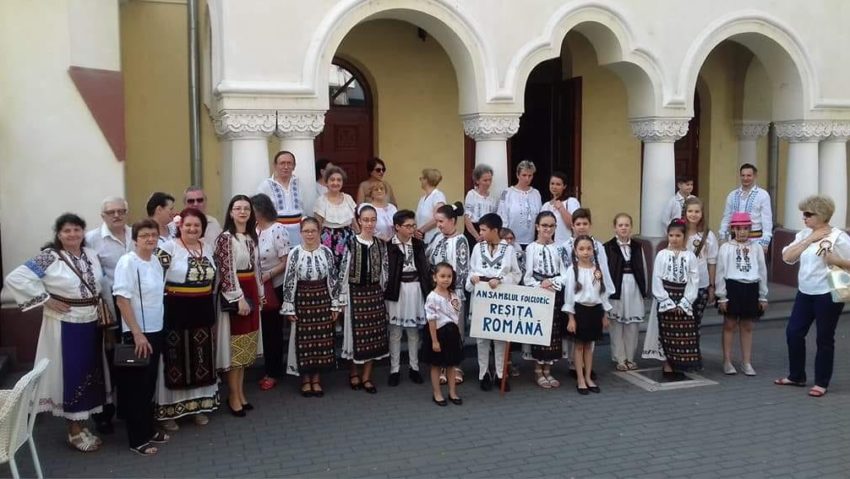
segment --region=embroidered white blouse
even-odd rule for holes
[[[514,232],[517,243],[521,245],[526,245],[534,241],[535,226],[534,221],[542,206],[542,199],[539,191],[532,187],[526,191],[522,191],[512,186],[502,191],[498,207],[498,214],[503,220],[505,227],[509,228]]]
[[[716,296],[719,302],[728,302],[726,284],[726,280],[733,280],[744,283],[759,283],[759,301],[767,301],[768,287],[766,262],[763,248],[755,241],[749,240],[744,243],[739,243],[733,240],[720,246],[717,260],[716,281]]]
[[[811,295],[827,294],[831,291],[827,280],[829,268],[823,257],[817,254],[821,247],[825,249],[829,245],[825,241],[831,243],[832,252],[843,259],[850,259],[850,237],[844,232],[837,228],[833,228],[831,233],[825,240],[809,245],[799,257],[798,288],[801,293]],[[794,241],[783,249],[783,253],[789,248],[799,243],[812,234],[811,228],[805,228],[796,234]]]
[[[351,226],[355,216],[355,210],[356,206],[353,197],[343,192],[343,199],[339,204],[335,204],[329,201],[327,195],[317,198],[314,207],[314,213],[323,218],[323,227],[334,229],[347,227]]]
[[[698,288],[707,288],[710,284],[710,279],[708,269],[708,265],[714,265],[717,263],[718,249],[718,241],[713,232],[709,231],[707,235],[707,239],[705,244],[702,249],[698,258],[698,271],[699,275]],[[686,243],[687,250],[695,254],[697,246],[703,240],[701,232],[687,238]]]
[[[311,252],[298,245],[290,251],[284,276],[283,300],[280,315],[293,315],[297,314],[295,306],[298,281],[309,281],[326,280],[333,311],[340,311],[345,304],[341,304],[339,300],[340,286],[339,278],[334,263],[334,258],[330,249],[322,245]]]
[[[459,321],[459,315],[460,301],[458,295],[453,292],[450,293],[451,298],[446,298],[433,290],[427,297],[424,305],[426,320],[436,322],[436,328],[438,329],[448,324],[453,323],[457,325]],[[453,303],[458,304],[456,308]]]
[[[553,243],[545,245],[535,241],[527,246],[525,253],[525,263],[523,285],[533,287],[539,287],[544,279],[537,279],[537,277],[545,277],[551,281],[555,291],[561,291],[566,283],[567,279],[567,268],[564,264],[558,247]]]
[[[285,227],[278,223],[273,223],[270,227],[263,230],[258,230],[259,256],[260,267],[261,273],[267,273],[282,263],[284,259],[289,253],[290,247],[289,236]],[[272,283],[274,287],[278,287],[283,284],[284,276],[282,273],[277,276],[272,278]]]
[[[496,213],[498,205],[496,199],[489,195],[485,197],[479,194],[477,190],[471,189],[466,193],[464,204],[465,215],[470,218],[471,221],[477,223],[483,215],[490,213]]]
[[[274,176],[264,179],[257,188],[258,193],[266,194],[272,201],[277,211],[278,216],[299,216],[303,214],[303,203],[300,192],[300,181],[294,174],[290,180],[288,187],[284,186],[276,180]],[[208,238],[213,242],[216,238]]]
[[[462,235],[458,234],[448,237],[441,233],[438,234],[426,249],[426,255],[431,265],[436,265],[441,262],[445,262],[451,265],[455,272],[455,280],[456,290],[462,291],[465,286],[467,277],[469,273],[469,247],[466,238]]]
[[[202,241],[201,261],[197,261],[183,245],[180,240],[172,240],[162,245],[161,250],[169,255],[170,262],[165,272],[166,283],[181,284],[189,284],[196,286],[212,285],[215,279],[216,269],[214,254],[214,248],[210,242]]]
[[[556,210],[551,201],[546,201],[542,206],[540,211],[548,211],[552,212],[556,219],[556,225],[554,241],[559,244],[569,239],[572,235],[571,225],[567,225],[564,221],[560,213]],[[575,197],[570,197],[561,202],[568,212],[571,214],[576,210],[581,207],[579,202]]]
[[[696,299],[698,292],[698,261],[691,251],[673,251],[668,248],[659,252],[655,258],[652,279],[652,293],[658,304],[658,312],[664,312],[679,307],[689,316],[693,315],[693,303]],[[684,297],[677,303],[672,300],[663,285],[664,281],[680,284],[685,284]]]
[[[522,275],[514,248],[503,240],[496,245],[495,249],[491,252],[489,244],[485,242],[476,244],[473,249],[470,258],[470,271],[466,281],[466,290],[470,292],[474,291],[473,277],[479,277],[500,278],[502,283],[509,284],[518,284]]]
[[[568,267],[566,274],[566,282],[564,286],[564,304],[562,308],[563,312],[574,314],[576,303],[588,306],[592,306],[601,304],[606,312],[611,310],[612,306],[609,301],[609,296],[613,291],[606,286],[605,292],[602,292],[602,285],[612,280],[605,281],[605,272],[601,281],[596,278],[596,268],[587,268],[578,266],[578,281],[581,285],[581,290],[575,293],[576,283],[576,275],[574,269],[574,264]]]

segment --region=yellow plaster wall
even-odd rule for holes
[[[449,201],[462,201],[464,195],[463,128],[458,113],[458,92],[456,74],[448,56],[436,40],[429,36],[424,42],[417,37],[417,27],[401,21],[379,20],[362,24],[356,27],[345,37],[336,54],[362,68],[370,81],[375,101],[374,121],[376,134],[375,153],[387,163],[388,171],[386,178],[392,185],[401,207],[414,209],[421,194],[418,179],[424,166],[436,168],[442,172],[443,180],[439,187],[446,195]]]
[[[634,222],[634,232],[639,234],[641,179],[641,143],[632,133],[628,119],[626,90],[618,76],[609,70],[598,65],[594,50],[585,37],[577,33],[569,33],[565,39],[572,61],[572,75],[582,77],[582,188],[581,203],[592,210],[595,234],[601,238],[607,238],[613,234],[611,222],[617,213],[623,211],[632,215]]]

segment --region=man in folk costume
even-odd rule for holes
[[[284,225],[289,236],[290,244],[293,247],[301,244],[300,227],[300,221],[303,215],[303,203],[299,178],[293,174],[296,163],[295,154],[284,150],[278,152],[274,158],[274,170],[272,176],[263,180],[257,188],[257,192],[267,195],[272,201],[277,212],[277,222]]]
[[[770,198],[767,191],[758,187],[756,183],[758,170],[753,164],[745,163],[739,168],[741,187],[734,190],[727,196],[725,208],[719,231],[720,238],[724,240],[731,240],[730,218],[734,212],[745,212],[749,214],[752,221],[752,229],[750,233],[750,238],[756,240],[766,252],[772,237],[773,219]]]

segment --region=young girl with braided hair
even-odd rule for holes
[[[593,357],[593,342],[603,338],[603,330],[608,324],[607,314],[612,308],[608,300],[611,290],[605,285],[610,283],[610,278],[605,278],[608,269],[601,267],[598,255],[591,237],[584,235],[575,238],[573,245],[572,262],[566,275],[567,281],[564,288],[564,302],[563,311],[569,315],[566,333],[574,338],[573,360],[577,375],[577,391],[584,396],[590,392],[599,393],[600,389],[591,376]]]
[[[687,250],[693,253],[698,261],[698,272],[699,276],[697,297],[693,306],[694,318],[698,327],[700,325],[706,305],[715,302],[715,286],[716,266],[719,248],[718,240],[714,233],[709,230],[704,215],[704,209],[702,201],[694,195],[686,199],[684,203],[684,217],[686,224],[685,245]]]

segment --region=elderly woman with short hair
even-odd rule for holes
[[[500,198],[498,208],[498,214],[502,219],[505,227],[514,232],[516,241],[524,250],[526,246],[534,241],[535,231],[535,220],[542,207],[542,199],[540,193],[531,184],[536,168],[533,162],[525,160],[518,164],[516,170],[517,183],[503,191]]]
[[[789,361],[789,376],[775,380],[775,384],[804,387],[806,383],[805,363],[806,355],[806,334],[814,321],[817,327],[817,350],[815,358],[815,382],[808,394],[813,397],[821,397],[826,394],[833,371],[835,330],[845,303],[832,302],[828,274],[832,265],[846,270],[850,269],[850,237],[843,231],[828,224],[835,210],[834,201],[827,196],[811,196],[800,202],[799,208],[802,212],[805,228],[797,233],[794,241],[782,250],[782,260],[789,264],[799,263],[798,282],[798,291],[786,331]]]
[[[347,251],[349,241],[358,230],[355,218],[355,211],[356,205],[352,197],[342,191],[343,185],[347,177],[344,171],[339,166],[331,165],[325,169],[325,177],[328,191],[317,199],[314,206],[314,217],[319,221],[321,234],[321,243],[330,249],[334,256],[334,266],[338,270],[343,257]]]

